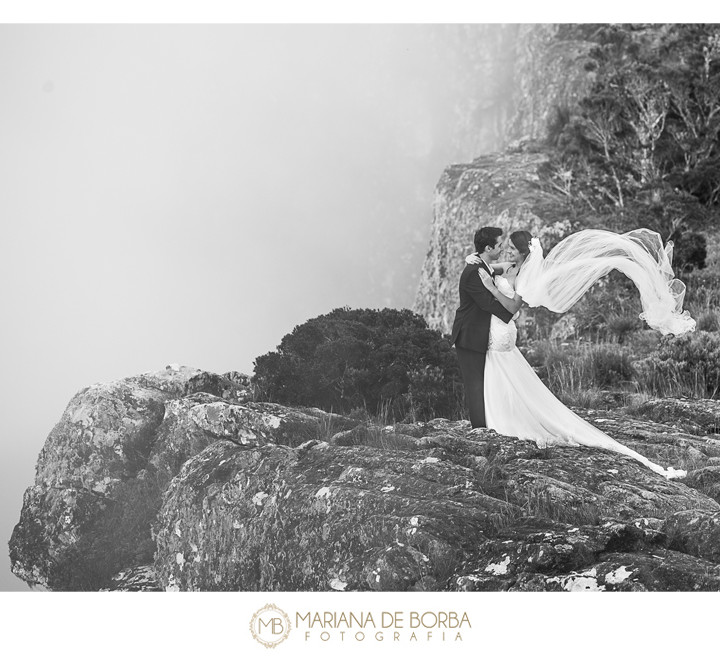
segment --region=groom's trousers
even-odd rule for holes
[[[455,346],[464,386],[465,402],[468,409],[472,428],[486,427],[484,396],[484,374],[486,358],[486,352],[480,352],[463,348]]]

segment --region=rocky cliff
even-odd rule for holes
[[[545,138],[556,110],[574,107],[588,92],[596,76],[588,63],[588,53],[595,44],[585,38],[592,33],[592,28],[554,24],[487,24],[482,25],[454,25],[438,26],[433,46],[437,57],[452,58],[452,79],[448,81],[453,96],[457,98],[454,110],[454,126],[451,138],[455,153],[466,154],[468,161],[481,154],[501,151],[514,141]]]
[[[251,401],[246,378],[235,373],[218,375],[187,368],[172,368],[82,390],[75,396],[47,440],[38,461],[35,484],[27,490],[19,522],[9,544],[14,573],[31,584],[57,590],[579,590],[720,590],[720,434],[720,402],[648,401],[631,415],[622,411],[581,413],[613,436],[660,463],[689,469],[685,481],[668,481],[626,457],[590,448],[538,448],[531,442],[500,436],[489,430],[471,432],[467,423],[442,420],[380,428],[313,409],[295,409]]]
[[[575,38],[566,38],[558,25],[513,26],[493,33],[501,44],[513,39],[510,64],[499,58],[493,70],[485,73],[488,80],[495,79],[502,73],[507,77],[502,93],[487,92],[485,113],[476,115],[477,135],[486,135],[482,126],[491,126],[497,140],[484,139],[478,144],[482,147],[495,147],[495,152],[479,156],[469,163],[449,165],[443,173],[436,187],[433,205],[434,216],[428,248],[413,309],[424,316],[431,327],[449,333],[457,303],[457,282],[467,254],[474,250],[472,239],[476,229],[487,225],[498,226],[507,231],[526,229],[541,238],[561,236],[571,228],[565,217],[563,194],[542,181],[548,177],[549,152],[541,145],[557,112],[573,108],[589,93],[595,74],[588,65],[588,53],[596,44]]]
[[[421,274],[414,310],[425,317],[430,327],[449,334],[459,301],[457,287],[465,256],[474,251],[473,236],[476,229],[488,225],[497,226],[508,232],[522,228],[541,238],[550,233],[560,234],[568,229],[568,223],[549,221],[559,200],[540,186],[540,172],[548,162],[548,156],[542,149],[525,148],[479,157],[470,164],[452,165],[445,170],[435,190],[434,219],[431,229],[430,246]]]

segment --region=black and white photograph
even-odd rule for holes
[[[2,525],[4,545],[0,590],[24,601],[84,592],[90,608],[116,600],[161,606],[176,593],[229,593],[250,607],[237,625],[247,651],[399,651],[467,651],[486,635],[479,610],[522,600],[552,616],[552,606],[639,606],[644,596],[720,592],[720,22],[613,22],[173,23],[0,23],[0,130],[3,389]],[[381,607],[401,594],[404,614]]]

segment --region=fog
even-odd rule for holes
[[[462,58],[443,49],[451,41],[441,26],[25,26],[1,25],[0,30],[0,244],[2,391],[2,506],[0,520],[5,545],[20,514],[23,490],[32,483],[38,452],[72,395],[82,387],[180,363],[217,372],[236,370],[252,373],[254,358],[274,348],[295,325],[337,307],[411,307],[429,232],[433,189],[445,165],[473,156],[457,139],[457,114],[463,91],[457,84]],[[0,565],[0,589],[26,589],[10,572],[6,547]]]

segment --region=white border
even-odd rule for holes
[[[91,0],[0,0],[0,23],[325,23],[488,23],[505,22],[528,23],[569,22],[716,22],[720,20],[720,11],[716,4],[695,0],[680,2],[657,0],[651,4],[630,3],[625,0],[606,0],[600,3],[518,0],[506,0],[500,3],[486,2],[479,0],[446,0],[442,2],[426,0],[371,0],[348,2],[325,0],[269,0],[255,3],[224,0],[125,0],[99,1]]]
[[[420,656],[490,656],[565,657],[650,656],[705,655],[716,643],[718,594],[606,593],[296,593],[248,593],[99,593],[31,593],[0,596],[6,643],[29,655],[51,655],[55,657],[151,655],[166,656],[228,655],[277,656],[311,655],[316,657],[405,655]],[[391,630],[385,630],[384,641],[374,641],[372,628],[363,642],[348,639],[342,643],[336,631],[326,643],[319,640],[319,629],[307,642],[304,630],[296,627],[296,611],[372,612],[378,625],[381,611],[404,612],[400,641],[393,642]],[[410,640],[410,612],[449,611],[466,612],[473,628],[462,630],[463,641],[453,641],[454,633],[447,631],[444,643],[436,629],[428,641],[420,630],[416,641]],[[270,602],[288,613],[293,627],[286,642],[268,650],[252,638],[248,626],[253,613]]]

